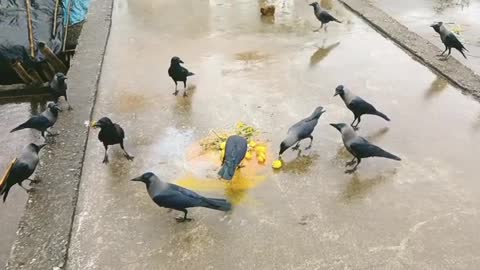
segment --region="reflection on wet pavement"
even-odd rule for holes
[[[323,46],[319,48],[314,52],[310,58],[310,65],[312,66],[320,62],[326,57],[327,57],[330,52],[340,44],[340,42],[336,42],[336,43],[330,45],[326,47]]]
[[[480,152],[480,145],[473,143],[478,137],[478,103],[465,96],[378,34],[335,1],[323,1],[332,5],[333,12],[347,22],[330,27],[328,33],[311,31],[319,25],[306,1],[273,1],[277,6],[274,22],[267,23],[260,18],[259,1],[212,1],[121,0],[115,2],[114,21],[103,70],[94,117],[107,116],[124,127],[127,136],[126,147],[135,157],[134,162],[125,161],[118,146],[111,149],[111,165],[102,165],[103,147],[95,138],[88,141],[78,207],[69,255],[68,269],[185,269],[193,266],[203,269],[333,269],[474,268],[479,259],[475,251],[480,245],[477,232],[480,183],[477,179],[475,153]],[[219,153],[195,155],[198,142],[213,130],[226,130],[239,121],[255,125],[268,145],[270,158],[264,167],[252,160],[241,169],[231,183],[218,180],[216,174],[220,166]],[[364,118],[359,134],[402,157],[402,162],[371,158],[364,160],[354,175],[344,175],[345,163],[352,158],[345,149],[337,131],[327,124],[333,122],[352,122],[352,115],[340,99],[332,97],[338,84],[349,85],[353,92],[370,100],[391,118],[391,123],[375,117]],[[206,196],[225,196],[235,202],[235,210],[226,215],[206,209],[191,209],[192,223],[177,224],[166,210],[157,207],[145,193],[144,187],[132,184],[127,180],[147,171],[155,172],[161,178],[190,188]],[[286,151],[282,170],[274,171],[270,166],[289,127],[320,105],[327,109],[315,130],[312,150]],[[166,73],[172,55],[180,56],[194,73],[187,87],[195,87],[188,98],[172,96],[174,85]],[[435,98],[426,98],[426,92],[435,92]]]

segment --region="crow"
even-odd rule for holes
[[[56,73],[52,80],[50,81],[49,86],[49,90],[50,94],[54,97],[55,103],[57,103],[58,105],[59,98],[63,96],[68,105],[68,110],[72,110],[73,109],[70,104],[68,100],[67,93],[67,83],[65,82],[67,78],[64,74],[59,72],[60,73]]]
[[[468,51],[452,32],[447,29],[443,24],[443,22],[438,22],[431,25],[430,25],[440,36],[442,41],[445,46],[445,50],[438,56],[443,56],[448,49],[448,55],[444,58],[448,58],[449,55],[450,57],[451,52],[451,48],[455,48],[456,49],[462,54],[465,59],[467,58],[465,54],[464,55],[464,51]]]
[[[247,140],[243,137],[237,135],[233,135],[228,138],[226,142],[225,150],[225,154],[222,163],[222,167],[218,173],[222,178],[226,180],[230,180],[233,178],[236,168],[239,167],[246,154],[248,146]]]
[[[314,10],[314,14],[316,17],[321,23],[321,27],[320,28],[315,31],[317,31],[323,28],[324,24],[325,26],[325,32],[327,29],[327,25],[328,23],[333,21],[339,23],[343,23],[337,19],[325,10],[321,8],[320,4],[318,2],[314,2],[308,5],[313,6]]]
[[[360,97],[356,95],[351,91],[342,85],[336,87],[334,96],[338,95],[341,97],[348,109],[350,109],[354,115],[354,119],[351,125],[354,129],[358,129],[358,126],[361,121],[361,116],[366,114],[375,115],[379,116],[387,121],[391,121],[386,115],[379,111],[372,105]],[[354,122],[358,120],[358,123],[354,126]]]
[[[179,222],[190,221],[191,219],[186,217],[188,213],[187,208],[196,207],[203,207],[228,212],[232,208],[231,203],[223,199],[206,198],[192,191],[177,185],[165,182],[152,173],[148,172],[130,181],[139,181],[145,183],[149,194],[151,198],[158,206],[183,212],[184,216],[176,219]]]
[[[180,65],[184,63],[179,57],[175,56],[171,58],[171,61],[170,66],[168,70],[168,73],[175,83],[175,91],[172,95],[177,95],[178,93],[177,86],[177,82],[183,82],[184,86],[184,97],[187,97],[186,88],[187,77],[191,76],[195,74],[187,70],[187,69]]]
[[[108,152],[108,146],[111,145],[120,144],[121,147],[127,160],[132,160],[135,158],[129,155],[124,148],[123,141],[125,137],[124,130],[118,124],[114,123],[107,117],[103,117],[91,125],[95,128],[98,127],[101,129],[98,135],[98,139],[102,142],[105,148],[105,153],[103,163],[108,163],[109,161],[108,155],[107,150]]]
[[[62,110],[54,103],[49,103],[46,110],[40,114],[33,116],[28,120],[22,124],[11,130],[10,133],[20,130],[28,128],[35,129],[41,132],[41,136],[46,140],[45,133],[46,132],[51,136],[56,135],[51,133],[47,129],[53,126],[57,120],[58,116],[58,112]]]
[[[340,123],[336,124],[332,123],[330,125],[337,129],[342,135],[342,139],[345,147],[354,157],[352,160],[346,163],[346,166],[350,166],[355,165],[352,169],[346,171],[346,173],[353,173],[357,168],[360,163],[362,158],[377,157],[381,157],[395,160],[400,161],[400,158],[392,154],[387,152],[379,147],[372,144],[362,137],[357,135],[354,130],[351,126],[344,123]]]
[[[324,108],[322,106],[318,106],[310,116],[298,122],[289,128],[287,133],[287,137],[281,142],[280,147],[279,155],[280,157],[283,153],[285,151],[296,143],[296,146],[291,149],[296,150],[300,147],[299,146],[301,140],[308,138],[310,139],[310,144],[306,149],[310,149],[313,141],[313,136],[311,135],[315,128],[321,115],[325,112]]]
[[[21,187],[28,192],[33,191],[33,187],[27,190],[21,183],[25,180],[29,180],[32,184],[41,181],[39,180],[34,180],[28,179],[34,172],[39,161],[38,153],[46,144],[37,145],[32,143],[24,148],[20,156],[12,161],[12,165],[7,170],[4,176],[0,181],[0,196],[3,195],[3,202],[5,202],[7,198],[10,188],[16,184],[17,184]]]

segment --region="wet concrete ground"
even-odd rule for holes
[[[83,171],[79,202],[68,259],[68,269],[287,269],[343,268],[348,269],[473,269],[479,262],[477,228],[479,221],[480,185],[476,174],[478,146],[475,142],[480,134],[480,109],[478,103],[463,95],[336,3],[332,3],[335,15],[346,22],[341,25],[330,25],[327,32],[313,32],[319,25],[306,1],[279,1],[275,22],[259,18],[258,3],[254,1],[175,1],[120,0],[115,2],[113,26],[103,70],[94,118],[107,116],[124,127],[127,136],[126,149],[136,158],[132,163],[124,159],[118,147],[111,147],[109,165],[102,165],[103,147],[96,139],[98,130],[91,130]],[[268,165],[251,175],[250,164],[242,172],[244,181],[256,181],[258,175],[265,179],[249,191],[243,190],[245,197],[229,215],[206,209],[191,209],[192,222],[177,224],[174,219],[178,214],[157,207],[148,197],[144,185],[127,180],[151,170],[164,179],[173,182],[193,174],[198,179],[213,178],[220,161],[192,157],[191,152],[211,129],[231,128],[238,121],[258,126],[265,140],[270,140],[270,162],[289,126],[312,112],[319,104],[327,109],[315,131],[313,149],[301,152],[301,157],[290,151],[285,155],[286,165],[280,172],[273,172]],[[327,124],[333,122],[351,122],[352,116],[339,98],[332,97],[337,84],[345,84],[389,116],[392,122],[373,117],[364,117],[359,133],[379,145],[403,158],[402,163],[377,159],[364,160],[356,174],[346,176],[344,165],[351,157],[343,148],[339,133]],[[179,55],[195,76],[189,81],[190,97],[173,97],[174,84],[167,74],[170,57]],[[198,192],[217,197],[231,196],[230,192],[213,185]]]
[[[444,48],[439,37],[429,25],[438,21],[443,21],[450,30],[458,29],[461,32],[457,35],[464,45],[469,51],[466,59],[456,50],[451,51],[453,56],[480,75],[480,22],[477,15],[480,14],[480,1],[476,0],[414,0],[400,1],[378,0],[369,0],[409,28],[413,31],[437,45],[443,52]]]
[[[19,99],[8,99],[4,98],[0,99],[0,114],[2,118],[0,125],[0,129],[3,133],[0,137],[0,142],[2,149],[0,156],[0,174],[3,175],[11,160],[17,156],[23,149],[28,144],[32,142],[43,142],[38,132],[27,130],[20,131],[13,133],[9,133],[10,130],[29,118],[32,114],[37,114],[45,109],[46,101],[42,98],[35,98],[28,97]],[[0,202],[0,269],[5,265],[9,256],[11,247],[15,239],[19,221],[24,209],[26,200],[28,196],[24,190],[17,186],[10,190],[6,203]],[[28,186],[28,180],[25,185]]]

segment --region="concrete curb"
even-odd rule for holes
[[[465,93],[471,95],[478,100],[480,100],[480,76],[476,74],[470,69],[452,57],[449,58],[448,61],[441,61],[436,55],[442,52],[443,48],[441,49],[417,34],[411,31],[406,27],[378,8],[374,6],[366,0],[338,0],[350,10],[362,18],[375,29],[388,38],[394,41],[399,46],[414,56],[420,62],[430,68],[435,72],[442,75],[459,88]]]
[[[6,269],[43,269],[47,270],[64,268],[68,254],[68,249],[78,195],[78,189],[81,177],[83,162],[88,136],[88,131],[83,121],[91,119],[98,83],[111,25],[111,16],[113,5],[113,0],[93,0],[91,4],[88,19],[84,26],[74,60],[69,72],[69,98],[74,108],[71,112],[66,111],[62,112],[54,129],[61,134],[55,138],[55,143],[48,146],[41,154],[41,162],[35,176],[43,181],[36,186],[37,191],[31,194],[27,203],[24,215],[20,222],[16,240],[12,249]]]

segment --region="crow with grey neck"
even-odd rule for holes
[[[281,142],[280,147],[279,156],[281,156],[285,151],[296,143],[296,145],[291,149],[296,150],[299,148],[301,140],[309,138],[310,140],[310,144],[306,149],[311,148],[313,141],[313,136],[311,135],[315,128],[321,115],[325,112],[324,108],[322,106],[318,106],[310,116],[298,122],[289,128],[287,133],[287,137]]]
[[[386,115],[379,111],[372,105],[360,97],[356,95],[351,91],[342,85],[336,87],[334,96],[338,95],[341,97],[348,109],[350,109],[354,115],[354,119],[351,125],[354,129],[358,129],[358,125],[360,124],[361,120],[361,116],[367,114],[379,116],[387,121],[391,121]],[[358,119],[358,122],[355,126],[354,124]]]
[[[368,142],[367,140],[360,136],[358,136],[352,127],[344,123],[332,124],[331,125],[341,133],[343,142],[346,148],[354,157],[351,161],[346,163],[346,166],[350,166],[355,165],[352,169],[346,171],[346,173],[353,173],[357,168],[363,158],[376,157],[381,157],[395,160],[400,161],[400,158],[384,150],[379,147]]]
[[[184,97],[187,97],[186,88],[187,77],[191,76],[195,74],[191,72],[187,70],[187,69],[180,65],[184,63],[179,57],[176,56],[171,59],[171,63],[169,68],[168,71],[169,76],[171,77],[175,84],[175,92],[172,94],[176,96],[178,93],[177,86],[177,82],[183,82],[184,86]]]
[[[109,163],[108,152],[108,146],[111,145],[120,144],[121,147],[127,160],[132,160],[135,158],[128,154],[124,147],[123,143],[125,136],[124,131],[119,124],[113,123],[108,117],[104,117],[98,120],[99,121],[94,122],[93,127],[98,127],[101,129],[98,135],[98,139],[103,143],[105,150],[104,158],[103,163]]]
[[[46,131],[50,136],[55,134],[50,133],[47,129],[53,126],[56,122],[58,117],[58,112],[62,110],[54,103],[49,103],[46,110],[40,114],[33,116],[28,120],[22,124],[11,130],[10,132],[14,132],[20,130],[28,128],[35,129],[41,132],[41,136],[46,140],[45,133]]]
[[[448,53],[445,58],[449,58],[448,57],[451,53],[451,49],[454,48],[458,50],[463,56],[465,58],[467,58],[465,54],[464,55],[464,51],[468,51],[452,32],[447,29],[443,24],[443,22],[438,22],[431,25],[431,26],[439,35],[440,33],[441,40],[445,46],[445,50],[438,56],[443,56],[448,49]]]
[[[222,167],[218,173],[222,178],[226,180],[230,180],[233,178],[235,171],[240,165],[246,154],[247,150],[247,140],[243,137],[237,135],[233,135],[228,138],[226,142],[225,150],[225,154],[222,163]]]
[[[31,143],[25,147],[23,151],[19,157],[15,159],[15,160],[9,171],[8,170],[3,181],[0,178],[0,196],[3,195],[3,202],[5,202],[7,198],[9,192],[12,187],[17,184],[21,187],[28,192],[33,191],[33,187],[27,190],[22,184],[23,180],[28,180],[32,183],[40,182],[38,180],[34,180],[28,179],[34,172],[39,161],[38,153],[46,144],[38,145]]]
[[[59,104],[58,103],[59,98],[63,96],[68,105],[68,110],[72,110],[72,108],[68,100],[67,93],[67,82],[66,84],[67,77],[62,73],[56,73],[52,80],[50,81],[49,86],[49,90],[50,94],[54,97],[55,103]]]
[[[148,172],[140,176],[130,180],[133,181],[145,182],[149,196],[158,206],[183,212],[184,216],[176,219],[179,222],[190,221],[191,219],[186,217],[188,213],[187,208],[198,207],[203,207],[222,211],[226,212],[231,210],[232,207],[230,203],[224,199],[206,198],[192,191],[174,184],[168,183],[160,179],[155,174]]]
[[[341,21],[340,21],[334,17],[332,15],[322,8],[318,2],[314,2],[308,5],[312,6],[314,9],[314,14],[319,21],[321,22],[321,26],[320,28],[315,31],[317,31],[323,28],[324,24],[325,26],[325,32],[327,29],[327,25],[328,23],[333,21],[339,23],[341,23]]]

